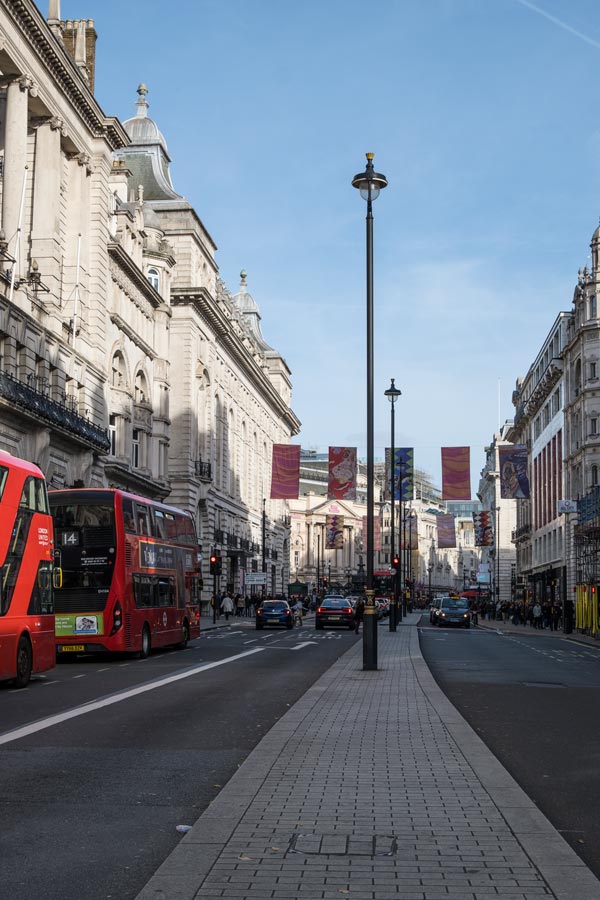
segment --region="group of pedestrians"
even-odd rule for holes
[[[473,604],[473,609],[477,611],[482,619],[510,622],[514,625],[521,625],[539,629],[557,630],[563,626],[563,616],[562,607],[559,603],[535,599],[530,601],[519,601],[501,602],[485,601]]]
[[[231,592],[225,591],[223,595],[211,598],[211,605],[215,604],[218,616],[224,613],[227,622],[230,615],[237,617],[250,617],[254,616],[255,608],[255,600],[250,596],[244,596],[239,593],[234,596]]]

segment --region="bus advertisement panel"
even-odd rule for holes
[[[168,645],[184,646],[200,632],[200,575],[198,547],[193,520],[189,513],[120,490],[84,489],[50,491],[50,506],[54,522],[56,545],[62,572],[62,587],[55,592],[56,616],[55,629],[57,654],[115,651],[137,652],[145,658],[155,648]]]
[[[54,538],[44,474],[36,466],[0,450],[0,679],[12,679],[18,688],[26,687],[32,674],[47,671],[55,666],[53,587]]]

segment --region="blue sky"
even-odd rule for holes
[[[355,445],[365,454],[365,205],[351,185],[352,176],[364,168],[366,150],[375,152],[375,166],[390,182],[375,204],[375,453],[378,458],[389,443],[390,415],[384,392],[393,376],[403,393],[396,407],[396,445],[415,447],[415,464],[441,483],[440,446],[470,445],[473,487],[485,462],[484,451],[499,423],[513,416],[511,397],[516,378],[528,370],[558,312],[570,309],[578,268],[589,262],[589,242],[600,216],[600,128],[595,111],[595,85],[600,59],[600,6],[590,0],[391,0],[303,0],[302,4],[268,0],[185,0],[124,3],[113,0],[61,0],[62,18],[93,17],[98,32],[96,94],[105,113],[124,119],[134,114],[137,83],[148,84],[149,113],[167,138],[174,184],[194,205],[219,248],[217,257],[224,282],[236,292],[242,267],[248,271],[248,288],[261,308],[264,337],[284,355],[293,373],[293,406],[303,425],[298,443],[324,451],[331,445]]]

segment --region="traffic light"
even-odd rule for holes
[[[219,571],[218,565],[219,559],[214,551],[210,556],[210,575],[217,575]]]
[[[322,581],[324,588],[327,586],[328,580],[327,576],[324,576],[322,579]]]
[[[400,563],[400,560],[398,555],[395,555],[393,558],[392,563],[394,568],[398,568]]]

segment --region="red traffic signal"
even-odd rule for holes
[[[397,556],[397,555],[393,557],[392,563],[395,568],[397,568],[399,565],[400,561],[399,556]]]

